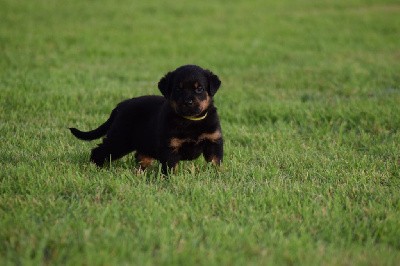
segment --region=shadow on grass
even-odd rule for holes
[[[194,161],[183,161],[179,163],[176,170],[167,176],[162,174],[161,165],[158,161],[154,161],[151,165],[144,170],[141,170],[139,165],[136,161],[133,153],[126,156],[118,160],[106,162],[103,167],[97,167],[89,161],[89,154],[75,152],[64,155],[63,158],[58,158],[61,160],[65,160],[65,162],[75,166],[78,170],[83,172],[92,171],[99,173],[103,172],[115,176],[123,175],[138,179],[149,184],[153,184],[166,183],[170,182],[173,178],[178,177],[183,179],[188,178],[194,178],[199,175],[213,176],[221,172],[223,167],[217,167],[211,164],[206,163],[201,157]]]

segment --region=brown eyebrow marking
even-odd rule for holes
[[[199,86],[198,82],[195,82],[194,85],[195,88],[198,88]]]

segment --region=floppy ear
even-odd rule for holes
[[[219,88],[221,84],[221,82],[218,76],[214,74],[210,71],[209,70],[205,70],[206,75],[208,79],[209,85],[208,91],[211,97],[216,93]]]
[[[163,95],[164,97],[168,99],[171,93],[172,80],[173,76],[173,72],[168,72],[163,78],[162,77],[158,83],[158,87],[160,91]]]

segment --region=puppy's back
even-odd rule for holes
[[[126,100],[118,104],[116,108],[117,115],[110,130],[107,135],[108,138],[115,139],[123,139],[128,141],[129,145],[132,145],[132,149],[136,149],[143,150],[152,154],[157,150],[159,134],[159,121],[163,106],[166,104],[166,99],[161,96],[143,96]]]

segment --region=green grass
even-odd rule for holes
[[[297,264],[310,265],[397,265],[400,259],[400,4],[396,0],[252,1],[24,1],[2,0],[0,8],[0,265],[66,264],[71,265],[171,264],[236,265]],[[114,106],[123,99],[148,94],[158,94],[156,83],[168,71],[186,63],[195,63],[210,69],[220,76],[223,84],[215,99],[220,112],[225,140],[225,163],[220,171],[207,167],[202,159],[181,164],[178,173],[168,180],[160,179],[157,164],[144,174],[137,174],[132,154],[102,170],[88,163],[89,151],[96,143],[84,143],[72,137],[67,128],[73,126],[84,129],[93,128],[105,120]]]

